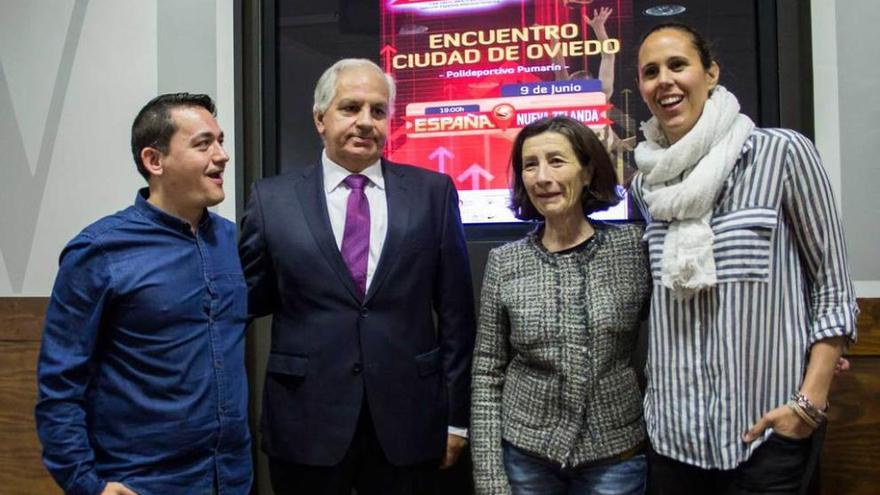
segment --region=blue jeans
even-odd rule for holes
[[[620,461],[563,468],[558,464],[535,456],[513,446],[507,442],[503,442],[504,464],[513,495],[641,495],[645,493],[647,470],[646,454],[641,453]]]

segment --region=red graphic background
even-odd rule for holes
[[[396,9],[398,3],[383,3],[381,7],[381,59],[386,71],[393,75],[397,83],[397,96],[385,155],[395,161],[414,164],[450,174],[459,190],[472,189],[476,181],[465,173],[474,163],[485,169],[492,178],[482,175],[477,182],[479,189],[503,189],[509,187],[508,166],[511,143],[516,132],[492,132],[479,135],[471,135],[414,138],[407,135],[406,118],[406,104],[413,103],[500,98],[502,85],[551,81],[555,79],[554,72],[516,73],[517,66],[539,66],[554,63],[551,59],[530,60],[525,57],[526,43],[520,45],[521,60],[500,63],[486,62],[488,46],[458,47],[481,50],[483,63],[394,70],[390,58],[396,54],[418,54],[435,51],[450,51],[456,48],[432,49],[429,45],[429,34],[475,31],[528,26],[574,23],[580,26],[578,40],[589,40],[591,33],[583,15],[594,7],[583,2],[556,0],[520,0],[477,11],[468,10],[426,13],[411,8]],[[612,39],[621,31],[621,19],[631,19],[631,0],[601,3],[612,7],[614,12],[605,25]],[[493,69],[497,67],[514,68],[514,74],[477,77],[445,78],[445,72],[450,71]],[[586,66],[589,58],[594,74],[599,55],[589,57],[572,57],[566,60],[570,72]]]

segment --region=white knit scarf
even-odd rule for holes
[[[642,186],[644,199],[653,218],[670,222],[663,248],[661,283],[681,299],[688,299],[701,290],[715,285],[717,281],[713,252],[714,236],[710,224],[714,203],[721,188],[742,151],[743,146],[755,124],[746,116],[739,113],[740,106],[736,98],[722,86],[717,86],[705,104],[701,115],[694,127],[676,143],[669,145],[655,116],[640,126],[647,140],[638,145],[634,153],[637,166],[644,176]]]

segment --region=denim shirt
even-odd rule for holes
[[[43,462],[67,494],[98,495],[108,481],[119,481],[140,494],[247,494],[253,477],[247,421],[247,384],[244,363],[244,333],[246,321],[246,287],[236,249],[235,224],[206,211],[194,235],[189,224],[147,203],[148,190],[142,189],[133,206],[102,219],[83,230],[65,247],[47,312],[38,366],[39,399],[36,408],[37,431],[43,446]]]

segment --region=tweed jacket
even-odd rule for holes
[[[650,293],[650,278],[646,248],[642,241],[643,229],[635,225],[614,225],[591,221],[596,233],[582,251],[550,254],[540,242],[540,228],[525,238],[491,250],[486,267],[472,377],[472,448],[477,494],[510,494],[502,459],[502,441],[561,465],[574,466],[611,457],[633,448],[645,440],[641,397],[631,359],[636,343],[639,324],[646,311]]]

